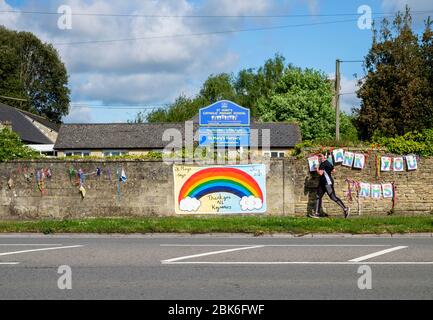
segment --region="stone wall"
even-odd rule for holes
[[[174,215],[174,195],[172,165],[157,161],[141,161],[77,160],[73,161],[46,160],[42,161],[23,161],[0,163],[0,219],[72,218],[111,216],[157,216]],[[318,181],[318,175],[309,173],[306,159],[298,160],[291,158],[283,160],[277,159],[266,162],[269,170],[267,176],[267,215],[305,215],[314,207],[315,191]],[[411,172],[382,172],[380,182],[396,182],[397,193],[395,214],[430,214],[433,209],[433,181],[431,173],[433,169],[433,158],[421,158],[418,165],[419,170]],[[352,207],[352,214],[365,214],[385,215],[392,209],[392,201],[388,199],[362,199],[358,202],[355,193],[353,203],[348,203],[345,194],[348,188],[344,179],[348,178],[363,182],[377,182],[374,158],[370,157],[367,161],[367,168],[358,170],[338,166],[335,181],[337,195]],[[70,177],[69,171],[72,167],[76,172],[81,168],[86,175],[84,183],[86,194],[83,199],[79,191],[79,182],[75,176]],[[325,211],[331,215],[340,215],[341,211],[337,205],[331,202],[325,194],[324,201]],[[38,170],[49,170],[52,176],[39,185],[36,178]],[[116,172],[123,168],[127,175],[127,182],[118,184]],[[96,173],[98,167],[102,168],[102,175],[98,177]]]

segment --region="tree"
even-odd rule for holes
[[[395,17],[391,27],[387,19],[383,20],[379,32],[374,28],[372,47],[365,59],[366,77],[361,83],[361,87],[357,96],[362,99],[361,106],[357,113],[356,124],[362,139],[369,139],[375,135],[382,135],[386,136],[403,135],[410,131],[433,127],[433,110],[431,96],[432,83],[428,79],[429,69],[433,65],[427,59],[431,58],[432,42],[431,30],[428,24],[424,33],[423,48],[420,44],[419,38],[411,29],[412,20],[409,9],[407,7],[405,13],[398,13]]]
[[[277,55],[272,59],[268,59],[263,66],[256,71],[253,69],[244,69],[239,72],[237,76],[226,73],[211,75],[208,78],[203,84],[199,94],[192,98],[188,98],[182,95],[172,104],[149,113],[147,120],[150,122],[173,122],[185,121],[191,118],[198,113],[199,108],[209,105],[219,100],[230,100],[240,105],[251,109],[252,116],[257,116],[257,110],[258,102],[261,97],[269,97],[277,85],[284,72],[285,66],[284,59],[281,55]]]
[[[4,129],[0,129],[0,162],[3,161],[18,159],[23,158],[29,159],[32,158],[38,158],[39,154],[23,144],[21,140],[18,135],[7,128],[2,128]]]
[[[302,134],[303,140],[330,139],[335,136],[335,111],[332,105],[332,99],[333,95],[331,86],[325,74],[321,72],[310,69],[303,70],[290,65],[285,71],[278,85],[275,89],[275,93],[268,98],[260,98],[258,110],[262,121],[283,122],[297,122],[300,126]],[[347,134],[353,136],[354,128],[348,117],[343,114],[341,131],[343,137]]]
[[[12,31],[0,26],[0,95],[9,96],[27,99],[26,102],[17,101],[0,98],[1,102],[44,116],[55,122],[61,122],[61,118],[69,113],[69,101],[70,103],[67,71],[56,50],[52,45],[43,43],[35,36],[31,33],[27,32],[18,32]]]
[[[146,117],[145,113],[140,111],[136,114],[135,119],[126,121],[131,124],[138,124],[145,123],[146,121],[147,115]]]
[[[217,75],[211,75],[204,83],[200,92],[200,96],[204,99],[210,104],[214,103],[220,100],[236,100],[236,93],[233,87],[232,82],[232,76],[226,73],[222,73]]]

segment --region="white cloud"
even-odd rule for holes
[[[4,13],[0,15],[0,25],[10,26],[12,28],[16,26],[17,22],[20,18],[20,14]],[[6,0],[0,0],[0,11],[14,11],[14,8],[9,5],[4,1]]]
[[[78,107],[72,107],[69,114],[62,120],[66,123],[91,123],[93,119],[92,120],[91,110],[89,107],[85,106],[82,106]]]
[[[414,22],[419,25],[429,16],[433,16],[432,12],[433,8],[432,1],[430,0],[382,0],[382,7],[384,12],[404,11],[407,4],[412,12],[412,17]],[[415,14],[414,11],[431,11],[427,13],[421,13]]]
[[[66,46],[60,43],[115,39],[126,39],[167,35],[180,35],[237,29],[248,24],[260,25],[269,23],[269,19],[246,19],[202,18],[198,19],[184,18],[147,18],[88,16],[72,16],[72,30],[60,30],[57,26],[58,15],[0,14],[0,23],[12,29],[30,31],[45,41],[54,43],[69,72],[72,101],[99,101],[105,104],[116,103],[138,103],[142,104],[163,103],[171,101],[181,93],[192,95],[197,92],[202,82],[212,73],[231,72],[239,61],[239,53],[231,51],[227,45],[227,36],[217,35],[145,39],[134,41],[74,45]],[[190,0],[145,1],[141,0],[119,1],[89,0],[47,0],[42,4],[38,1],[29,1],[19,8],[28,11],[56,11],[60,5],[70,5],[73,13],[95,13],[118,14],[127,13],[149,15],[249,15],[280,14],[288,11],[288,7],[292,2],[288,0],[205,0],[199,4]],[[73,111],[66,121],[83,119],[88,122],[90,114],[89,110]],[[318,0],[299,0],[304,6],[307,2],[311,11],[317,8]],[[18,10],[8,5],[4,0],[0,0],[0,10]]]
[[[344,76],[342,76],[341,81],[341,93],[343,94],[340,99],[340,109],[345,112],[349,114],[351,113],[353,108],[355,108],[359,107],[360,103],[360,99],[358,99],[355,92],[360,89],[359,88],[357,84],[358,84],[358,80],[356,79],[349,79]]]
[[[186,198],[181,200],[179,205],[179,209],[182,211],[186,211],[190,212],[197,211],[201,204],[201,202],[195,198],[192,198],[188,197]]]
[[[432,10],[432,4],[431,0],[383,0],[382,3],[382,7],[385,9],[396,10],[404,10],[407,4],[413,11],[419,11]]]
[[[249,197],[244,196],[240,201],[240,204],[242,211],[249,211],[261,209],[263,205],[262,200],[253,196],[249,196]]]

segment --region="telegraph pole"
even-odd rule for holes
[[[340,67],[341,60],[337,59],[336,62],[335,84],[335,102],[336,122],[336,134],[335,136],[337,143],[340,139],[340,89],[340,84],[341,80]]]

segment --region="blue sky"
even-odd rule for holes
[[[84,0],[49,0],[45,1],[23,0],[0,0],[0,10],[45,11],[54,12],[62,4],[70,5],[73,13],[92,13],[169,15],[308,15],[355,14],[351,16],[311,16],[284,18],[137,18],[128,17],[72,16],[72,30],[60,30],[57,26],[58,16],[48,15],[0,13],[0,23],[12,29],[31,31],[46,41],[54,43],[68,69],[73,103],[70,115],[63,120],[67,122],[123,122],[134,117],[140,105],[155,106],[170,102],[181,93],[191,96],[197,93],[203,81],[212,73],[227,72],[237,73],[240,69],[258,67],[277,53],[282,54],[288,63],[305,68],[313,68],[321,70],[332,77],[335,71],[335,59],[362,60],[371,45],[372,31],[359,29],[356,21],[358,8],[363,5],[370,6],[374,16],[402,9],[407,4],[415,11],[433,11],[433,4],[425,0],[379,0],[375,1],[299,0],[142,0],[120,1]],[[214,35],[141,40],[99,44],[61,45],[72,42],[197,33],[292,25],[311,24],[307,26],[282,28],[271,30]],[[343,63],[342,68],[342,92],[351,93],[356,90],[355,74],[362,78],[363,72],[361,63]],[[354,93],[342,96],[342,109],[348,112],[359,104]],[[422,21],[428,14],[415,14],[415,28],[421,31]],[[354,20],[329,24],[319,23]],[[97,105],[110,106],[96,109]]]

